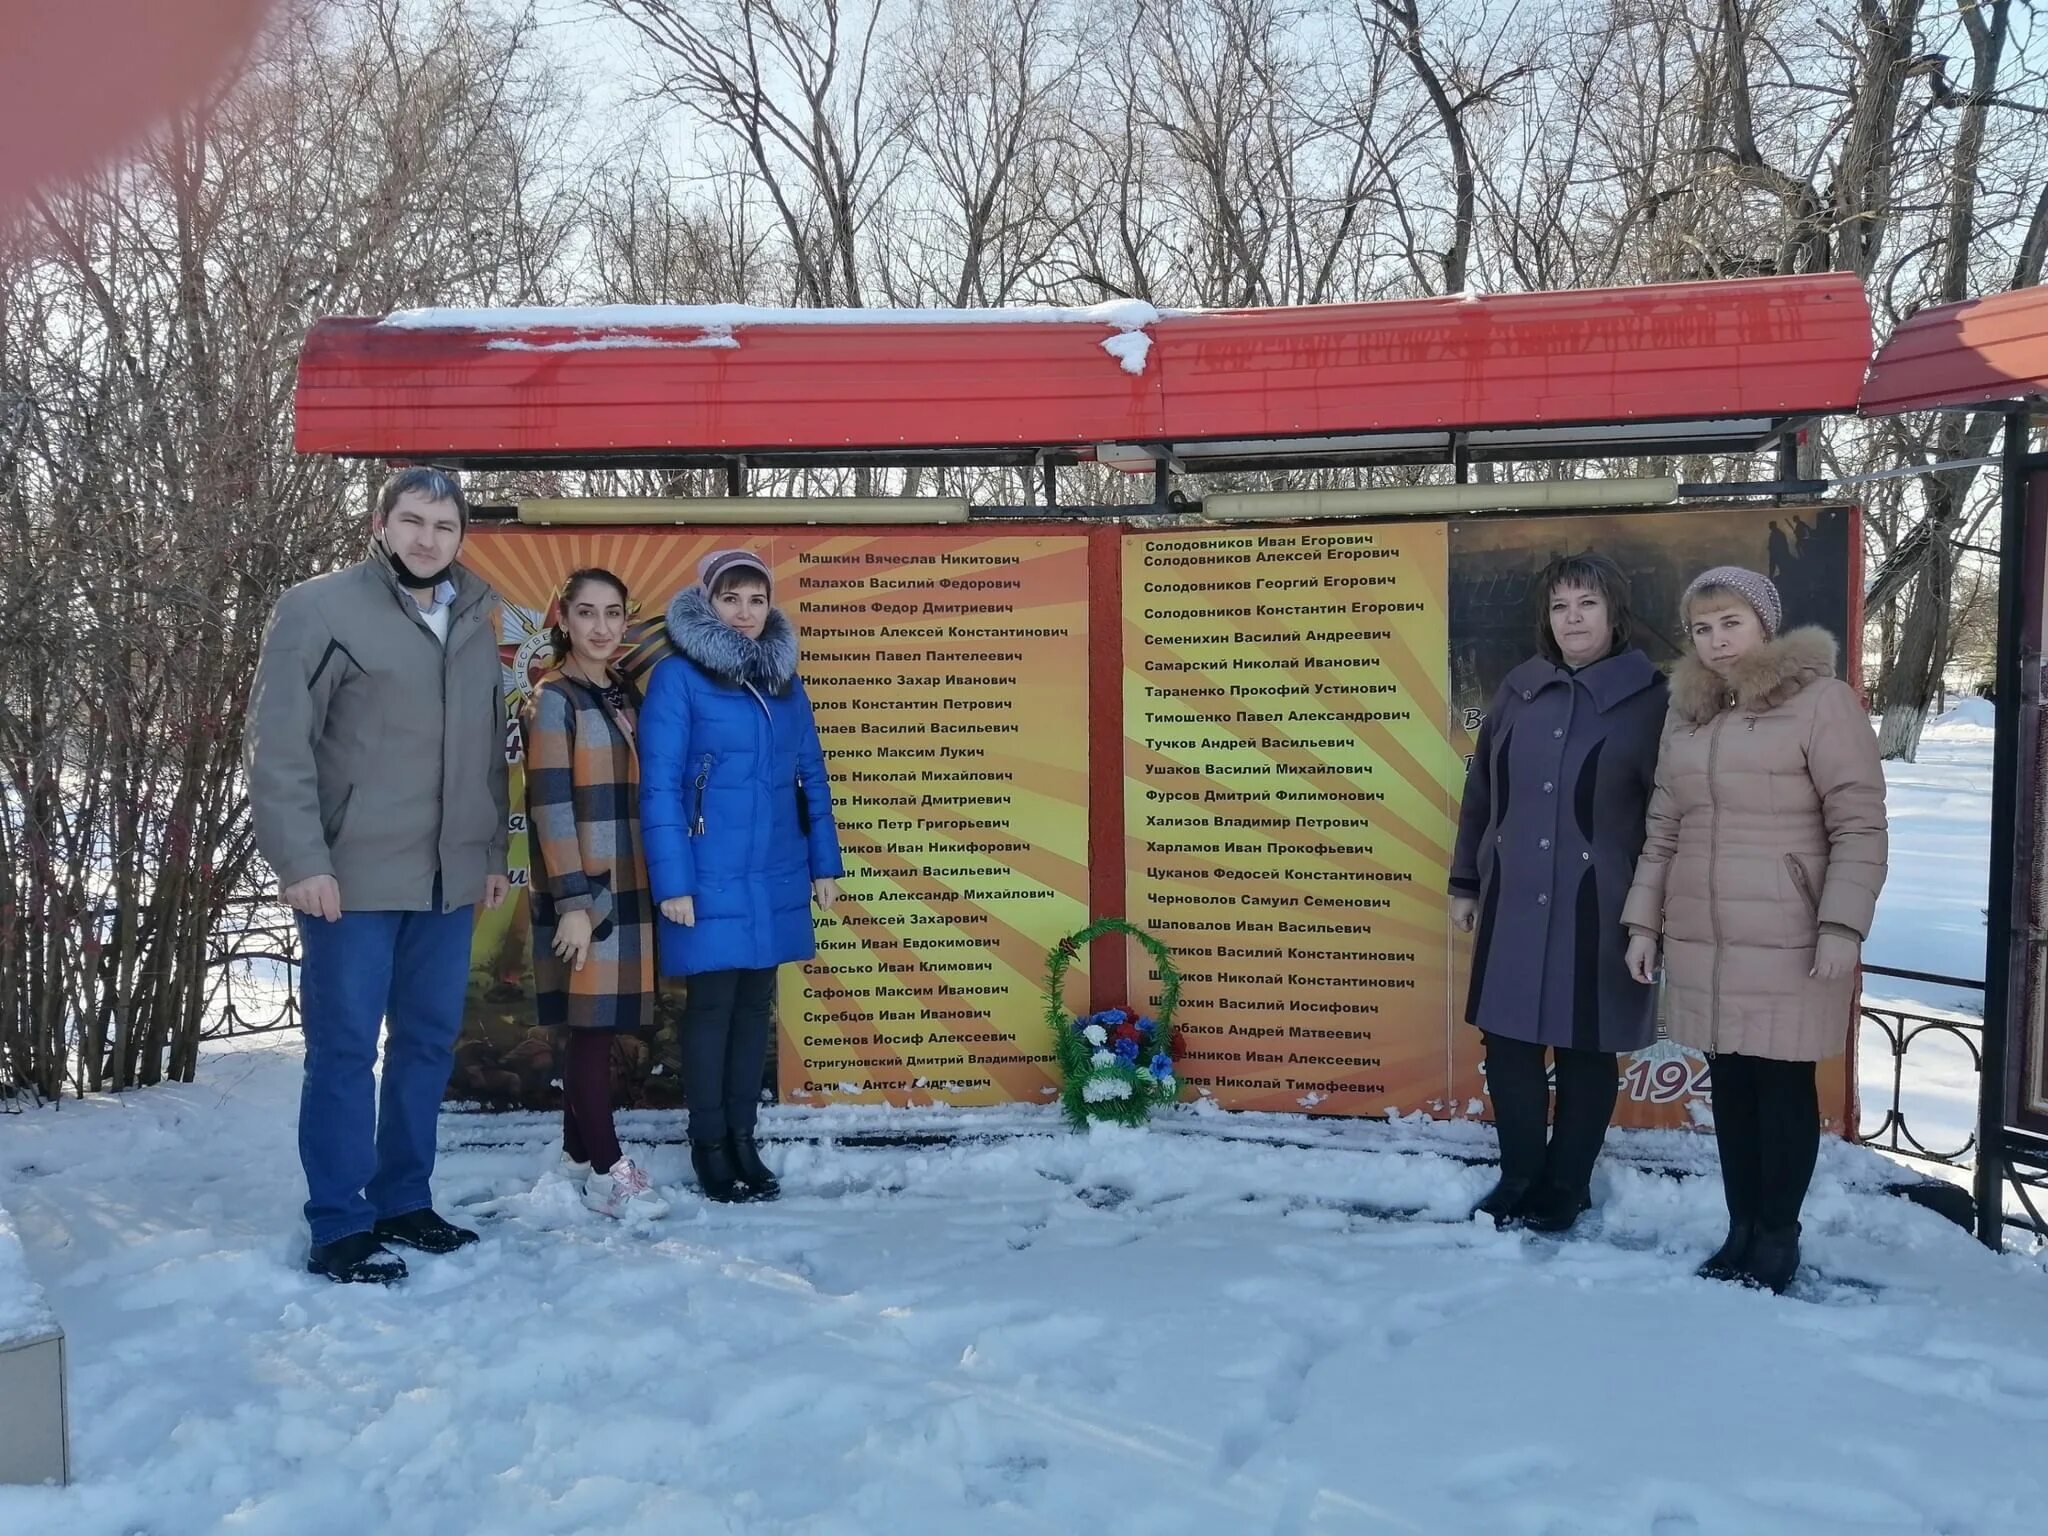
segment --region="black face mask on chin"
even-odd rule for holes
[[[383,549],[386,558],[396,577],[402,585],[411,590],[431,590],[444,581],[448,580],[456,562],[452,560],[438,571],[425,577],[417,576],[389,545],[387,540],[380,534],[377,541]]]

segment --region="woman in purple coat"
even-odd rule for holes
[[[1487,1079],[1499,1141],[1499,1182],[1478,1207],[1502,1226],[1518,1221],[1541,1231],[1566,1231],[1590,1205],[1589,1180],[1617,1100],[1618,1053],[1647,1047],[1654,1032],[1654,988],[1637,983],[1628,972],[1621,911],[1640,851],[1668,697],[1664,679],[1641,650],[1633,648],[1628,580],[1612,559],[1586,552],[1552,561],[1539,580],[1538,654],[1509,672],[1482,725],[1466,782],[1450,881],[1453,921],[1462,932],[1477,927],[1466,1016],[1484,1035]],[[1555,1055],[1556,1119],[1552,1127],[1546,1050]]]

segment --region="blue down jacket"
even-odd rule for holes
[[[654,668],[639,721],[640,811],[650,884],[656,903],[681,895],[694,898],[695,927],[658,920],[658,949],[662,974],[672,976],[738,968],[759,969],[815,956],[810,904],[812,879],[840,877],[842,865],[828,782],[810,701],[797,675],[797,634],[781,610],[773,610],[759,640],[744,637],[717,618],[701,586],[678,594],[666,614],[672,654]],[[808,811],[808,835],[799,826],[799,786]]]

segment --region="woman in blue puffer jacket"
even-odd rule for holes
[[[789,619],[771,604],[771,575],[749,550],[722,550],[699,562],[699,584],[678,594],[667,611],[668,638],[675,653],[655,666],[640,715],[640,813],[650,884],[660,912],[658,947],[662,974],[689,977],[681,1046],[693,1166],[704,1194],[719,1201],[775,1198],[780,1186],[761,1158],[754,1136],[778,966],[816,953],[810,902],[830,911],[842,867],[828,781],[810,702],[797,673],[797,637]]]

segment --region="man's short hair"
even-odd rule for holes
[[[398,499],[409,492],[416,492],[432,502],[452,501],[457,508],[460,526],[466,531],[471,509],[458,478],[450,472],[428,466],[413,466],[395,472],[384,481],[379,491],[376,510],[379,519],[388,518]]]

